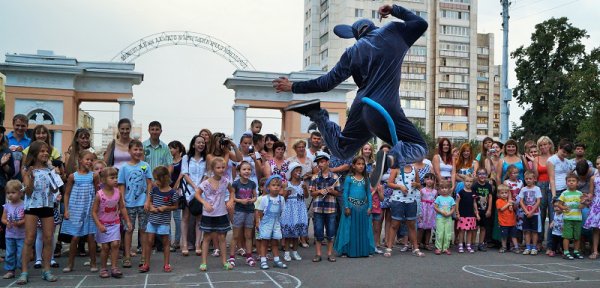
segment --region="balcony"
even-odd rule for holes
[[[489,81],[489,77],[478,76],[477,79],[478,81],[487,82]]]
[[[458,83],[448,82],[439,82],[439,88],[443,88],[458,89],[468,90],[469,88],[469,84]]]
[[[487,111],[477,111],[477,116],[480,117],[487,117],[489,116],[489,112]]]
[[[404,62],[411,62],[422,63],[426,63],[426,57],[421,55],[406,55],[404,59]]]
[[[469,69],[468,68],[454,67],[441,66],[440,65],[439,70],[441,73],[454,73],[463,74],[467,74],[469,73]]]
[[[440,106],[457,106],[468,107],[469,103],[468,104],[468,100],[456,99],[442,98],[438,98],[439,107]]]
[[[411,118],[421,118],[425,119],[426,118],[427,110],[421,109],[417,109],[403,108],[403,110],[405,114],[406,117]]]
[[[439,131],[436,136],[438,137],[442,137],[451,139],[456,140],[461,139],[465,139],[465,140],[469,138],[468,136],[468,132],[466,131]]]
[[[442,115],[437,116],[439,117],[438,121],[443,122],[465,123],[469,123],[467,122],[469,121],[467,116],[460,116]]]
[[[403,98],[425,98],[426,96],[426,92],[407,91],[399,91],[399,96]]]
[[[440,56],[456,57],[463,58],[469,58],[469,52],[452,51],[446,50],[441,50],[440,52]]]
[[[488,124],[477,124],[477,129],[488,129]]]
[[[425,74],[421,74],[405,73],[407,74],[403,74],[402,77],[403,79],[418,80],[425,80],[426,76]]]

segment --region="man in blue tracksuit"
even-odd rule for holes
[[[404,21],[401,22],[391,22],[379,28],[374,25],[372,21],[365,19],[358,20],[352,25],[337,25],[333,32],[341,38],[354,38],[358,41],[345,51],[333,69],[326,74],[313,80],[292,83],[284,77],[273,80],[273,86],[277,92],[292,92],[298,94],[329,91],[351,76],[359,89],[349,112],[347,123],[342,132],[338,125],[330,121],[326,110],[320,108],[319,99],[302,102],[289,106],[286,110],[295,111],[309,117],[316,124],[323,135],[324,140],[332,154],[342,159],[349,159],[374,135],[391,144],[392,138],[384,117],[376,110],[361,101],[362,97],[368,97],[383,106],[393,119],[399,141],[389,153],[393,167],[407,163],[411,163],[424,157],[427,151],[427,145],[415,127],[406,117],[400,105],[399,90],[401,75],[401,66],[405,55],[411,46],[426,30],[428,26],[426,21],[403,7],[396,5],[384,5],[379,10],[381,17],[385,18],[391,15]],[[386,155],[379,152],[378,156],[379,168],[375,180],[379,179],[383,169],[382,163]]]

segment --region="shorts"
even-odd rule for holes
[[[222,233],[226,233],[231,230],[231,226],[227,214],[220,216],[207,216],[203,215],[200,222],[199,227],[201,231],[209,233],[213,232]]]
[[[372,221],[382,222],[383,218],[382,213],[374,213],[370,214],[372,215]]]
[[[516,230],[517,232],[516,226],[500,226],[500,230],[502,239],[507,239],[508,237],[513,238],[517,237],[516,236]]]
[[[25,210],[24,214],[25,213],[27,215],[33,215],[38,217],[39,218],[43,218],[54,217],[54,209],[50,207],[42,207],[40,208],[32,208]]]
[[[140,206],[136,207],[126,207],[126,209],[132,225],[132,227],[127,227],[125,222],[123,220],[122,223],[126,230],[130,231],[134,231],[136,227],[136,218],[138,221],[138,225],[139,223],[140,230],[144,230],[147,226],[148,220],[148,213],[145,211],[143,206]]]
[[[170,225],[166,224],[161,224],[147,223],[146,228],[146,233],[148,233],[160,235],[169,235],[170,233]]]
[[[416,202],[407,203],[398,201],[391,201],[390,205],[391,213],[391,219],[399,221],[411,221],[417,219],[417,208],[418,206]]]
[[[476,221],[476,217],[460,217],[457,223],[457,227],[459,230],[468,231],[476,230],[477,228]]]
[[[255,223],[254,222],[254,212],[235,211],[233,219],[233,223],[232,223],[234,228],[253,228]]]
[[[336,217],[336,213],[313,213],[314,232],[314,236],[317,241],[323,241],[325,237],[330,241],[335,237],[337,228]]]
[[[483,227],[483,228],[487,227],[488,221],[488,219],[485,214],[486,214],[486,210],[478,210],[479,216],[480,218],[481,219],[477,220],[477,226],[479,227]]]
[[[529,218],[526,216],[523,217],[522,230],[524,231],[528,231],[537,233],[538,231],[538,215],[533,215],[533,216]]]
[[[581,235],[582,223],[582,221],[576,220],[564,220],[562,235],[563,239],[568,239],[579,240]]]

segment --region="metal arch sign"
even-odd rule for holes
[[[168,31],[150,35],[142,38],[136,41],[131,44],[117,55],[111,59],[111,61],[132,62],[140,56],[159,47],[181,45],[196,47],[210,51],[222,57],[233,65],[239,69],[252,70],[256,70],[252,64],[238,51],[226,43],[214,37],[204,34],[187,31]]]

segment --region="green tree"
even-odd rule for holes
[[[566,17],[552,18],[536,25],[535,30],[531,37],[531,43],[528,47],[521,46],[510,54],[516,61],[516,73],[518,84],[513,90],[513,95],[520,106],[527,109],[521,119],[521,126],[515,127],[512,134],[515,139],[520,140],[536,139],[540,136],[547,135],[557,143],[560,138],[577,139],[578,128],[589,112],[585,103],[576,103],[580,93],[572,91],[580,89],[577,83],[583,81],[581,72],[584,68],[587,57],[584,46],[580,41],[588,36],[585,30],[574,27]]]

